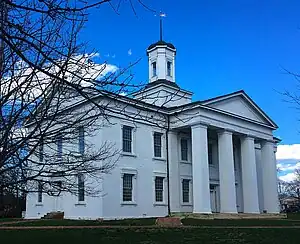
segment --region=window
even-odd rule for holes
[[[81,202],[85,200],[85,191],[84,180],[84,176],[83,174],[79,174],[78,177],[78,201]]]
[[[188,140],[183,138],[181,140],[181,160],[184,161],[188,161]]]
[[[133,127],[127,126],[123,126],[122,132],[123,144],[122,149],[123,147],[123,152],[133,153],[132,152],[132,133]]]
[[[133,174],[124,174],[123,177],[123,202],[129,202],[133,201],[132,193],[133,189],[132,178],[133,180]]]
[[[172,62],[168,61],[167,62],[167,76],[172,76]]]
[[[38,184],[38,202],[41,203],[42,201],[42,196],[43,186],[41,181],[39,181]]]
[[[84,154],[85,147],[84,134],[84,127],[82,126],[81,125],[78,129],[79,136],[78,140],[79,138],[79,152],[80,154]]]
[[[56,139],[57,151],[57,157],[61,159],[62,157],[62,136],[60,135],[58,135]]]
[[[154,132],[153,136],[154,144],[154,157],[162,157],[162,133]]]
[[[39,161],[42,162],[43,162],[44,158],[44,144],[43,139],[40,143],[39,148]]]
[[[157,75],[157,71],[156,62],[153,62],[152,65],[152,77],[158,76]]]
[[[190,180],[188,179],[183,179],[182,182],[182,197],[183,203],[189,203],[190,201]]]
[[[164,186],[163,188],[164,184],[164,177],[156,177],[155,180],[155,201],[158,202],[163,202],[163,192]]]
[[[213,158],[212,149],[212,145],[210,142],[208,145],[208,162],[211,166],[213,163]]]

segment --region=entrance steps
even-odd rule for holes
[[[187,218],[206,219],[286,219],[288,215],[281,213],[262,213],[258,214],[240,213],[236,213],[238,214],[232,213],[214,213],[210,214],[186,213],[172,213],[172,216],[176,217]]]
[[[42,217],[40,218],[43,219],[64,219],[64,212],[50,212],[48,213]]]

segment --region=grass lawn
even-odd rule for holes
[[[20,220],[22,219],[14,218],[0,218],[0,223],[3,222],[8,222]]]
[[[18,223],[6,223],[5,226],[100,226],[116,226],[120,225],[125,226],[151,226],[155,225],[156,218],[145,218],[143,219],[133,219],[117,220],[105,221],[81,220],[38,220],[26,222],[27,221],[22,221]],[[211,220],[197,219],[187,218],[181,220],[184,226],[300,226],[300,220],[280,219],[253,219],[231,220]]]
[[[191,243],[195,244],[202,243],[216,243],[214,244],[225,243],[231,244],[238,243],[261,243],[280,244],[285,243],[294,244],[299,243],[299,229],[211,229],[207,228],[187,229],[165,229],[161,228],[159,229],[83,229],[63,230],[59,229],[49,230],[0,230],[1,241],[3,242],[29,244],[42,243],[48,244],[70,243],[74,244],[91,243],[142,244],[161,244],[166,243],[179,244],[183,243],[187,244]]]
[[[26,222],[27,221],[16,223],[7,223],[6,226],[99,226],[97,225],[114,226],[118,225],[127,226],[150,226],[155,224],[156,218],[147,218],[143,219],[134,219],[114,220],[106,221],[86,220],[70,220],[66,219],[62,220],[38,220]]]

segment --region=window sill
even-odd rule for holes
[[[165,158],[159,157],[154,157],[151,159],[159,161],[164,161],[165,163],[166,159]]]
[[[181,160],[180,163],[185,164],[192,164],[192,162],[190,161],[185,161]]]
[[[159,203],[161,202],[156,202],[152,205],[157,206],[167,206],[167,204],[163,202]]]
[[[124,156],[133,157],[137,157],[136,154],[131,153],[127,152],[122,152],[121,155]]]
[[[190,203],[181,203],[181,206],[186,207],[191,207],[194,206]]]
[[[130,206],[135,206],[138,204],[135,202],[121,202],[122,207],[123,206],[125,206],[130,205],[128,206],[132,205]]]
[[[76,205],[74,206],[86,206],[86,202],[78,202],[74,204]]]
[[[43,206],[43,203],[36,203],[35,206]]]

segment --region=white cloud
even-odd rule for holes
[[[295,180],[296,178],[296,177],[295,173],[288,173],[288,174],[281,176],[279,176],[279,179],[286,182],[291,182]]]
[[[33,100],[41,94],[45,89],[48,85],[53,83],[53,78],[52,78],[44,73],[34,69],[30,67],[24,62],[21,61],[17,63],[16,62],[15,73],[10,76],[4,78],[2,82],[2,94],[6,94],[10,92],[15,91],[13,94],[20,93],[19,96],[22,96],[25,90],[28,97],[28,101]],[[103,63],[101,64],[93,62],[92,59],[96,57],[99,57],[99,53],[94,53],[90,54],[83,54],[77,55],[68,60],[67,67],[65,74],[65,78],[71,82],[78,83],[82,86],[91,86],[93,83],[89,80],[95,80],[100,79],[110,74],[114,73],[119,69],[115,65]],[[44,70],[55,75],[62,76],[61,69],[58,65],[51,64],[49,65],[45,65]],[[64,63],[64,59],[60,61],[57,61],[57,64]],[[79,80],[74,74],[81,77]],[[27,79],[30,80],[30,83],[27,82]],[[35,78],[29,78],[31,77],[37,77]]]
[[[291,145],[279,145],[277,148],[276,158],[277,160],[286,159],[299,159],[300,161],[300,144],[293,144]]]
[[[296,162],[298,163],[292,164],[293,163],[283,164],[281,163],[277,164],[277,168],[282,172],[289,171],[293,171],[297,169],[300,169],[300,162]]]
[[[132,49],[129,49],[128,52],[128,56],[131,56],[132,54]]]

